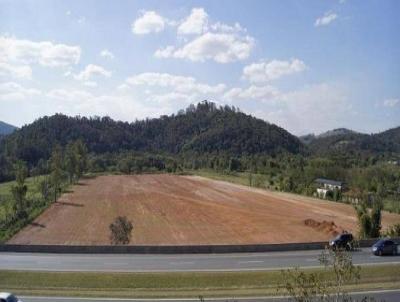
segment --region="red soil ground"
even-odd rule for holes
[[[105,245],[110,244],[109,235],[109,225],[118,215],[127,216],[133,223],[134,227],[131,244],[136,245],[234,244],[273,243],[320,241],[327,240],[340,230],[346,230],[357,234],[357,219],[354,209],[348,205],[320,200],[291,194],[272,192],[199,177],[165,175],[104,176],[82,181],[82,183],[73,187],[73,192],[65,194],[31,224],[14,236],[9,242],[15,244],[72,244]],[[383,213],[383,228],[400,222],[400,215]]]

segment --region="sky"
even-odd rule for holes
[[[0,0],[0,120],[18,126],[30,123],[42,116],[61,113],[73,116],[109,116],[114,119],[131,122],[149,117],[175,113],[191,104],[206,100],[237,107],[244,112],[278,125],[297,135],[323,132],[331,129],[343,127],[366,133],[375,133],[400,125],[400,0],[327,0],[169,1],[114,1],[96,0],[90,1]]]

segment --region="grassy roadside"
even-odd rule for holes
[[[276,295],[281,276],[280,271],[234,272],[203,272],[161,273],[99,273],[77,272],[38,272],[16,271],[0,271],[0,288],[21,295],[73,296],[88,297],[135,297],[139,298],[162,297],[167,298],[176,297],[197,297],[201,294],[205,297],[217,296],[231,297],[235,296]],[[348,284],[348,290],[355,290],[391,289],[400,287],[400,265],[380,265],[378,266],[367,266],[362,269],[360,282],[356,284]],[[329,278],[329,271],[324,271],[325,278]],[[310,269],[306,271],[315,271]]]

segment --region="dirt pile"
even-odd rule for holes
[[[336,225],[334,221],[328,221],[324,220],[321,222],[317,221],[313,219],[308,219],[304,220],[304,225],[311,227],[316,230],[330,235],[335,236],[339,234],[344,232],[344,229]]]

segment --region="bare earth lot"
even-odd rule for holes
[[[327,240],[336,233],[345,230],[357,233],[357,219],[352,206],[288,194],[271,192],[198,177],[165,175],[108,176],[101,176],[94,179],[86,180],[73,187],[73,193],[65,194],[30,225],[14,236],[9,242],[15,244],[68,244],[75,245],[82,244],[105,245],[110,244],[109,235],[109,225],[116,216],[123,215],[132,220],[134,227],[131,245],[159,245],[273,243],[319,241]],[[400,222],[400,215],[383,213],[383,230],[389,225]]]

